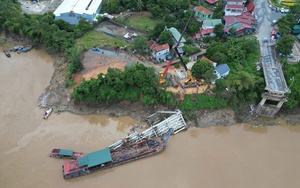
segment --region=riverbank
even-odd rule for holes
[[[161,105],[156,106],[156,108],[144,106],[140,101],[134,102],[126,101],[110,104],[98,104],[86,102],[78,102],[73,99],[71,94],[72,90],[65,87],[65,72],[67,68],[63,58],[56,56],[54,64],[54,73],[50,82],[50,85],[45,89],[45,93],[41,96],[39,105],[42,107],[53,107],[56,113],[67,112],[79,115],[99,114],[106,114],[114,117],[129,116],[142,122],[152,113],[156,110],[175,110]],[[275,118],[260,117],[250,114],[248,106],[241,109],[239,109],[237,113],[230,109],[210,110],[204,110],[191,112],[193,118],[187,119],[187,123],[190,127],[194,126],[204,128],[202,127],[217,126],[225,126],[234,125],[238,123],[245,123],[262,126],[274,126],[286,124],[290,124],[293,125],[300,122],[300,109],[294,109],[293,111],[281,110]],[[41,104],[42,98],[46,98],[46,103]]]

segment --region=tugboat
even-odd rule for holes
[[[9,58],[11,57],[10,53],[6,50],[3,50],[4,54]]]
[[[109,148],[106,148],[101,150],[86,154],[85,156],[77,158],[78,159],[65,162],[62,167],[63,173],[63,178],[68,179],[90,174],[90,173],[110,168],[130,162],[157,154],[163,151],[166,147],[170,136],[173,132],[173,130],[171,127],[162,137],[158,137],[145,140],[141,140],[140,142],[134,143],[125,143],[120,147],[114,150]]]
[[[49,157],[58,158],[67,158],[76,159],[80,157],[82,157],[86,154],[85,153],[79,152],[75,152],[72,150],[57,149],[53,149],[51,153],[50,152]]]

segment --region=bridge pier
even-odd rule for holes
[[[274,117],[275,115],[280,109],[284,103],[288,101],[284,95],[276,95],[268,93],[263,93],[262,95],[262,99],[260,103],[258,105],[255,112],[259,115],[262,116],[270,117]]]

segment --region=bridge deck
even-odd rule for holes
[[[289,93],[291,92],[286,83],[280,63],[277,62],[275,49],[271,47],[266,44],[261,44],[260,47],[262,58],[262,65],[264,73],[265,81],[266,85],[265,90],[266,90],[271,93],[282,94]]]
[[[139,141],[143,139],[147,139],[156,136],[161,136],[167,132],[170,128],[173,128],[174,132],[173,133],[175,134],[187,128],[185,121],[181,113],[181,111],[177,110],[179,111],[161,111],[157,113],[150,116],[148,117],[151,117],[157,114],[171,114],[169,117],[157,123],[156,123],[146,130],[140,133],[136,132],[128,136],[123,140],[120,140],[113,144],[108,147],[112,149],[116,149],[119,147],[123,145],[125,139],[126,141],[127,142],[134,143]]]

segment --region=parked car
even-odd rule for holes
[[[294,54],[290,54],[286,56],[288,57],[286,58],[294,58]]]
[[[277,20],[273,20],[271,24],[271,26],[277,25],[276,24]]]

